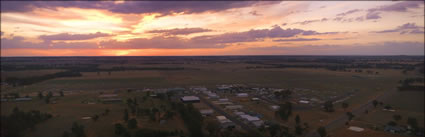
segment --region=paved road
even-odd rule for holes
[[[257,130],[250,126],[244,123],[235,117],[231,115],[224,111],[220,108],[211,103],[211,102],[200,95],[197,96],[201,99],[200,100],[220,114],[223,115],[236,124],[240,126],[245,130],[254,135],[260,137],[262,136]]]
[[[396,90],[392,90],[387,92],[386,92],[381,95],[378,96],[374,99],[370,100],[366,103],[357,108],[352,110],[352,113],[357,117],[358,117],[365,114],[364,111],[367,110],[373,109],[373,100],[383,100],[393,95],[398,91]],[[340,116],[336,119],[330,122],[326,125],[324,127],[328,130],[334,129],[338,127],[344,126],[346,124],[344,123],[348,121],[348,118],[344,112],[344,114]],[[320,137],[318,133],[314,130],[306,135],[306,137]]]

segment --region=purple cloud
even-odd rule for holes
[[[147,33],[162,33],[166,35],[186,35],[195,33],[208,32],[213,31],[209,29],[197,28],[174,28],[176,29],[160,30],[155,30],[147,31]]]
[[[366,15],[365,19],[369,20],[372,19],[380,19],[381,18],[380,13],[381,12],[368,12]]]
[[[226,43],[245,42],[260,41],[264,39],[265,38],[286,38],[293,37],[299,35],[317,35],[336,34],[340,32],[318,32],[310,30],[294,29],[289,28],[287,29],[282,29],[281,27],[277,26],[273,26],[273,28],[271,29],[254,29],[244,32],[231,33],[227,33],[219,35],[215,35],[203,36],[195,37],[191,40],[208,43]]]
[[[258,11],[253,11],[249,12],[251,15],[256,16],[261,16],[263,15],[256,12]]]
[[[41,35],[39,38],[45,41],[62,40],[83,40],[94,39],[94,38],[110,36],[109,34],[97,32],[98,33],[84,34],[72,34],[64,33],[52,35]]]
[[[379,11],[383,11],[398,12],[406,12],[409,10],[407,9],[418,8],[421,6],[419,5],[424,5],[424,1],[402,1],[404,2],[400,2],[390,5],[382,6],[375,8],[367,10],[371,12]]]
[[[281,42],[296,41],[317,41],[322,39],[314,38],[297,38],[295,39],[281,39],[273,40],[273,42]]]
[[[387,33],[400,32],[400,34],[424,34],[424,30],[423,32],[424,27],[420,27],[418,26],[414,23],[406,23],[402,25],[395,28],[396,29],[391,29],[379,31],[375,31],[372,33]]]
[[[349,11],[338,14],[335,16],[344,16],[355,13],[363,10],[357,9],[352,9],[354,10],[349,10]]]
[[[283,29],[276,25],[269,29],[252,29],[248,31],[240,32],[227,33],[215,35],[207,35],[190,38],[184,38],[171,35],[163,35],[151,38],[141,38],[131,39],[127,41],[118,41],[114,40],[102,41],[98,44],[93,43],[71,42],[72,43],[56,42],[51,42],[54,40],[78,40],[91,39],[104,36],[110,36],[102,33],[86,34],[74,34],[74,35],[65,33],[53,35],[46,35],[39,37],[45,42],[41,43],[35,43],[25,42],[23,37],[14,37],[11,39],[2,38],[2,48],[78,48],[96,48],[100,47],[105,48],[129,48],[133,49],[156,48],[182,49],[187,48],[222,48],[235,43],[244,42],[262,41],[266,38],[288,38],[301,35],[318,35],[335,34],[340,32],[318,32],[310,30],[294,29],[289,28],[287,29]],[[175,32],[175,34],[182,34],[182,32]],[[168,30],[164,33],[170,32]]]
[[[98,47],[96,43],[86,42],[74,42],[70,43],[60,42],[55,43],[47,42],[38,43],[26,42],[24,38],[19,36],[14,36],[16,37],[8,38],[2,38],[1,41],[1,49],[18,49],[22,48],[31,49],[69,49],[71,48],[80,49],[84,48],[89,49],[97,48]]]
[[[112,1],[1,1],[1,12],[26,12],[31,11],[36,8],[42,8],[55,9],[59,7],[70,7],[92,9],[105,9],[117,13],[123,13],[127,14],[132,13],[138,14],[143,13],[160,13],[165,15],[167,14],[184,12],[187,13],[199,13],[209,11],[221,11],[234,8],[239,8],[252,6],[257,5],[264,5],[280,3],[279,1],[270,1],[266,2],[262,1],[126,1],[123,3],[117,4]]]
[[[322,18],[322,19],[308,20],[307,20],[300,22],[296,22],[292,24],[298,24],[305,25],[317,22],[325,22],[329,20],[328,18]]]
[[[398,2],[394,4],[382,6],[376,8],[368,9],[368,11],[365,18],[367,20],[372,19],[374,20],[379,19],[381,18],[380,14],[382,13],[380,12],[408,12],[408,9],[418,8],[421,6],[419,5],[424,5],[424,2],[422,1],[405,1],[401,2]]]

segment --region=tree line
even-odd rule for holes
[[[23,136],[24,131],[28,129],[32,129],[34,128],[36,124],[43,122],[53,117],[52,116],[52,115],[47,113],[43,113],[37,110],[32,110],[28,112],[26,112],[19,110],[16,106],[13,110],[12,114],[8,116],[1,115],[1,136],[4,137],[19,137]]]

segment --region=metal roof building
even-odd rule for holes
[[[199,97],[195,96],[183,96],[185,97],[181,97],[181,101],[184,102],[188,103],[189,102],[200,102],[200,101]]]

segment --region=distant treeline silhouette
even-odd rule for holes
[[[414,83],[424,83],[424,78],[418,77],[416,78],[408,78],[404,80],[400,81],[401,85],[401,86],[398,87],[398,90],[401,91],[424,91],[424,85],[411,85]]]

